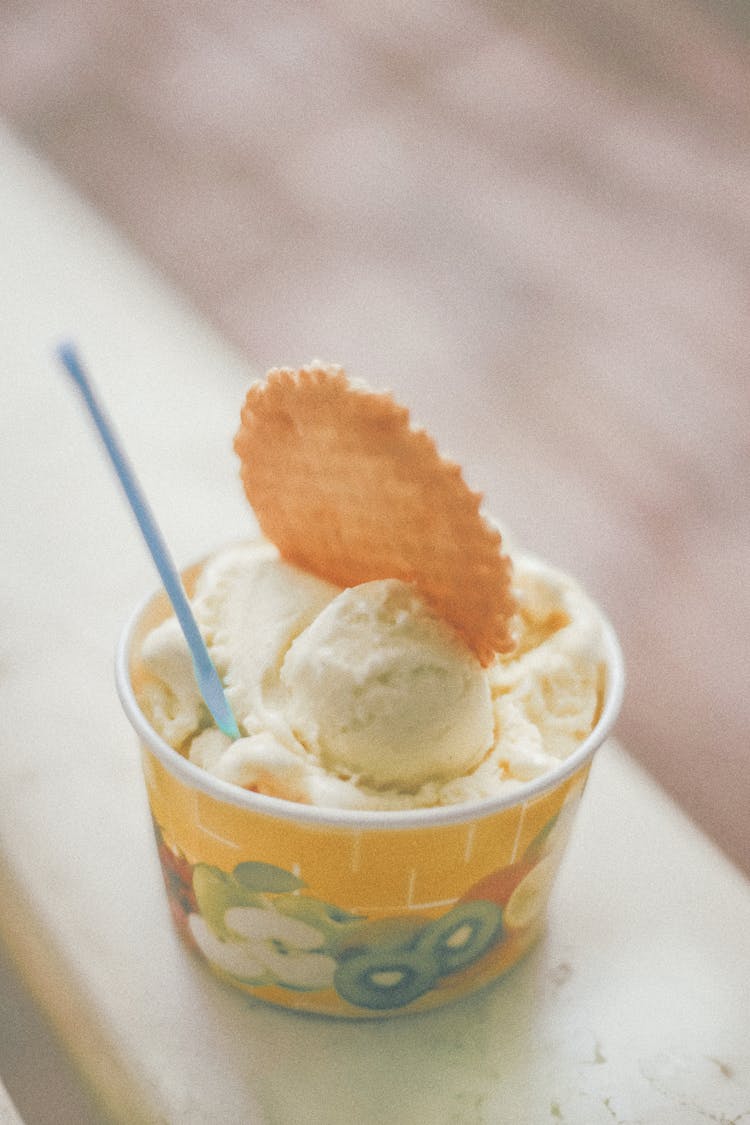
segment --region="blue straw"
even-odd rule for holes
[[[96,426],[135,516],[173,607],[192,655],[195,674],[201,694],[218,727],[234,740],[240,737],[238,726],[225,695],[221,681],[201,635],[175,565],[140,486],[111,425],[97,399],[92,386],[72,345],[64,344],[57,348],[57,356],[75,383]]]

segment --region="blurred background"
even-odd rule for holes
[[[744,0],[513,1],[255,3],[227,0],[97,0],[6,0],[0,7],[0,114],[119,229],[260,369],[322,358],[395,393],[465,467],[466,478],[519,541],[579,575],[607,608],[624,641],[630,686],[619,733],[625,744],[736,862],[750,871],[750,644],[750,490],[748,483],[750,288],[750,14]]]

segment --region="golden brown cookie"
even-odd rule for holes
[[[511,562],[501,551],[501,534],[480,515],[481,495],[470,491],[457,464],[440,458],[433,440],[424,430],[411,428],[407,409],[396,404],[390,395],[352,384],[340,367],[315,364],[298,370],[276,368],[248,390],[234,447],[240,458],[242,483],[263,532],[288,561],[343,588],[381,578],[397,578],[414,584],[434,612],[453,626],[486,667],[496,652],[507,652],[514,646],[509,624],[516,608],[511,589]]]

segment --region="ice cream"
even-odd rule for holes
[[[186,644],[161,592],[148,601],[125,632],[117,662],[120,696],[143,745],[144,771],[172,913],[179,931],[225,980],[254,996],[296,1010],[359,1018],[435,1007],[495,979],[519,961],[540,934],[547,901],[594,753],[608,733],[619,705],[622,672],[616,640],[595,606],[572,579],[509,544],[508,536],[483,511],[480,496],[391,397],[350,382],[339,368],[316,365],[298,370],[276,369],[248,389],[235,442],[241,478],[261,535],[223,548],[185,574],[193,610],[241,733],[233,739],[217,728],[199,692]]]
[[[300,370],[276,369],[248,390],[235,443],[244,486],[265,538],[221,550],[204,565],[193,597],[194,612],[242,733],[234,741],[213,726],[194,679],[188,649],[174,621],[168,620],[147,637],[141,653],[149,678],[140,695],[147,718],[164,739],[206,771],[249,790],[323,807],[398,809],[438,806],[489,797],[545,773],[571,753],[592,730],[602,706],[604,662],[600,614],[578,586],[563,574],[516,551],[511,562],[498,527],[481,513],[481,497],[467,488],[458,465],[442,458],[428,434],[411,426],[407,411],[387,396],[349,382],[341,368],[314,365]]]
[[[145,639],[142,656],[150,677],[140,699],[152,724],[166,740],[212,774],[248,789],[324,807],[395,809],[451,804],[495,795],[549,771],[579,745],[597,721],[603,689],[601,623],[598,611],[577,584],[552,567],[514,551],[514,589],[519,608],[512,626],[517,639],[514,652],[497,656],[485,668],[451,627],[435,615],[410,584],[390,578],[341,589],[283,561],[273,544],[257,541],[229,546],[209,560],[198,581],[192,606],[244,736],[233,742],[212,725],[192,675],[189,652],[173,619],[168,619]]]
[[[438,619],[408,585],[397,580],[379,580],[342,591],[293,642],[281,667],[281,682],[288,692],[285,712],[297,737],[331,773],[356,775],[365,785],[413,790],[432,779],[447,780],[473,769],[493,743],[493,718],[489,682],[477,659],[442,620]]]

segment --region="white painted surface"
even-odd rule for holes
[[[132,605],[156,578],[78,402],[49,357],[60,335],[77,337],[180,563],[253,525],[237,481],[229,440],[249,374],[237,358],[85,206],[6,134],[0,131],[0,263],[3,387],[0,427],[2,546],[0,689],[4,736],[0,765],[0,935],[113,1117],[124,1122],[256,1122],[270,1125],[398,1122],[413,1123],[660,1122],[677,1125],[750,1119],[750,886],[623,752],[612,744],[598,758],[555,896],[549,932],[538,950],[501,985],[435,1014],[369,1024],[302,1018],[254,1004],[217,983],[183,950],[170,930],[133,738],[114,695],[111,667],[117,633]]]
[[[4,1086],[0,1082],[0,1125],[22,1125],[21,1119]]]

